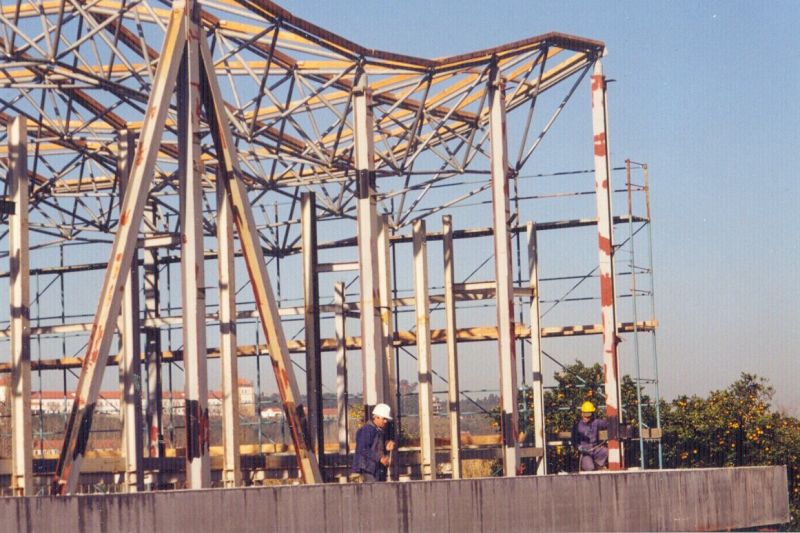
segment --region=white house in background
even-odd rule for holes
[[[283,409],[280,407],[273,406],[269,407],[262,407],[260,413],[261,418],[276,421],[284,420],[283,419],[285,416]]]

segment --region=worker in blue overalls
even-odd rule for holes
[[[581,407],[581,419],[573,426],[571,442],[573,446],[580,452],[580,471],[592,471],[606,468],[608,457],[608,450],[606,441],[600,441],[599,431],[608,429],[608,420],[595,418],[596,407],[589,401],[585,401]]]
[[[391,409],[387,404],[379,403],[373,408],[371,420],[359,429],[356,434],[356,449],[353,460],[352,472],[359,475],[364,482],[386,481],[388,467],[390,463],[390,453],[394,448],[394,441],[385,439],[384,430],[391,419]]]

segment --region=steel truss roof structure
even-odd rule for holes
[[[87,356],[38,362],[39,368],[83,367],[77,398],[91,407],[70,420],[57,475],[69,477],[70,459],[82,455],[99,382],[86,360],[106,357],[119,305],[124,318],[141,314],[137,304],[118,302],[136,246],[154,253],[142,262],[157,282],[158,265],[176,261],[151,251],[166,248],[194,254],[196,280],[185,265],[181,281],[184,294],[205,291],[200,267],[205,239],[217,246],[206,257],[219,257],[233,272],[232,245],[222,244],[235,222],[258,310],[242,314],[282,330],[263,258],[303,253],[306,331],[306,342],[275,341],[276,330],[265,331],[276,376],[289,419],[295,448],[305,481],[319,481],[320,471],[304,446],[323,441],[305,426],[288,351],[336,350],[334,339],[319,339],[318,315],[334,308],[320,305],[316,273],[353,269],[360,278],[360,302],[347,304],[361,316],[360,338],[341,338],[341,346],[362,350],[365,409],[390,396],[392,370],[388,355],[395,347],[416,344],[422,365],[431,355],[420,339],[431,334],[425,303],[440,298],[455,313],[454,300],[496,299],[497,327],[433,330],[433,343],[499,340],[505,474],[513,476],[518,458],[516,436],[516,386],[514,342],[528,337],[537,349],[539,337],[603,333],[610,387],[616,388],[616,333],[652,330],[654,321],[617,324],[614,313],[612,225],[620,220],[611,216],[605,116],[605,81],[599,61],[605,50],[602,42],[554,32],[476,52],[437,59],[424,59],[365,48],[302,19],[268,0],[26,0],[18,0],[0,10],[0,162],[7,190],[18,195],[21,156],[30,186],[28,219],[20,224],[4,205],[0,211],[12,243],[21,227],[35,234],[30,251],[65,245],[113,245],[109,263],[85,263],[58,267],[34,265],[41,272],[106,271],[95,323],[38,328],[38,332],[90,331]],[[603,324],[539,328],[537,316],[528,327],[513,322],[514,298],[539,299],[533,265],[529,288],[513,287],[510,241],[525,230],[524,221],[509,220],[509,183],[517,178],[591,68],[597,218],[541,223],[540,229],[598,225]],[[455,287],[449,271],[450,296],[427,296],[426,236],[452,246],[452,227],[434,235],[425,233],[425,219],[467,204],[479,195],[493,203],[492,227],[458,230],[455,237],[493,236],[496,282]],[[387,265],[389,242],[413,242],[417,331],[392,331],[385,312],[412,302],[391,295],[389,278],[398,268]],[[190,330],[189,313],[199,330],[210,321],[224,323],[222,282],[218,316],[205,315],[205,296],[182,301],[183,317],[158,317],[158,303],[145,302],[144,330],[182,322],[184,335]],[[316,249],[358,246],[359,263],[318,265]],[[435,455],[429,432],[422,430],[421,470],[435,477]],[[226,485],[241,483],[237,456],[226,460]],[[334,240],[317,241],[317,223],[337,222]],[[321,399],[311,399],[316,378],[307,385],[311,415],[321,415]],[[261,353],[259,347],[234,346],[234,355]],[[225,351],[206,350],[204,338],[192,342],[204,356]],[[272,217],[265,211],[278,197],[284,207]],[[535,225],[527,253],[535,258]],[[507,135],[507,116],[515,118],[513,135]],[[544,450],[541,416],[536,443]],[[21,327],[12,316],[8,337]],[[8,276],[15,280],[13,248]],[[225,292],[234,313],[236,297]],[[345,303],[334,309],[344,318]],[[221,214],[230,201],[233,214]],[[619,405],[608,403],[612,417]]]
[[[366,49],[296,17],[271,2],[202,2],[202,24],[207,31],[244,175],[256,201],[265,191],[275,191],[298,202],[301,191],[316,191],[322,218],[354,215],[354,171],[353,100],[361,79],[366,77],[373,96],[375,123],[375,170],[380,182],[378,202],[395,199],[391,225],[401,229],[428,212],[416,210],[433,185],[477,167],[486,168],[489,83],[498,73],[506,82],[506,110],[527,106],[530,118],[538,95],[572,76],[576,86],[604,49],[600,42],[552,33],[482,51],[433,61]],[[169,7],[159,2],[23,2],[2,8],[0,44],[4,57],[0,70],[0,123],[7,124],[10,116],[26,116],[31,139],[33,193],[31,229],[61,238],[92,241],[116,227],[117,178],[115,174],[118,130],[140,128],[169,14]],[[168,212],[175,209],[168,199],[176,191],[176,110],[172,109],[158,159],[153,194]],[[203,146],[208,190],[214,181],[218,157],[205,128]],[[513,168],[521,168],[541,138],[532,132],[526,136]],[[274,240],[274,232],[261,233],[268,253],[284,246]]]

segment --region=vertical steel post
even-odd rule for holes
[[[641,395],[642,381],[640,367],[640,359],[638,321],[637,290],[635,250],[635,234],[633,230],[633,204],[631,174],[631,162],[629,158],[626,161],[626,186],[627,192],[628,222],[630,254],[631,301],[633,322],[633,333],[636,381],[637,413],[639,431],[640,469],[645,470],[645,457],[644,440],[641,434],[641,430],[644,426],[643,422],[642,399]]]
[[[649,172],[649,167],[645,164],[643,168],[644,189],[645,193],[647,230],[648,240],[648,267],[650,274],[651,289],[650,290],[650,302],[652,317],[656,321],[653,270],[653,256],[652,223],[650,203]],[[658,360],[657,353],[656,332],[654,328],[650,333],[653,365],[655,392],[654,402],[655,406],[656,424],[659,429],[661,428],[660,395],[658,371]],[[663,469],[663,446],[662,441],[659,437],[658,442],[658,465],[659,469]]]
[[[380,224],[377,243],[377,261],[379,284],[379,304],[382,323],[382,334],[384,355],[383,360],[383,369],[385,397],[384,401],[391,407],[393,413],[397,414],[397,404],[395,362],[395,354],[393,342],[394,333],[393,310],[393,300],[391,290],[390,233],[390,215],[382,215],[379,220]]]
[[[75,400],[65,432],[65,437],[55,474],[52,490],[58,494],[72,493],[77,485],[81,462],[87,446],[93,412],[107,361],[107,357],[114,330],[114,322],[119,314],[125,275],[131,266],[140,225],[158,151],[171,96],[173,92],[185,42],[185,25],[182,20],[183,2],[176,2],[171,13],[160,61],[157,68],[140,135],[129,183],[129,190],[138,192],[126,196],[121,207],[119,225],[114,241],[83,363]]]
[[[202,102],[200,98],[199,4],[190,2],[184,19],[187,27],[185,52],[178,81],[178,171],[180,178],[181,270],[183,321],[185,413],[186,425],[186,487],[194,489],[210,487],[209,429],[205,305],[203,230],[202,177],[204,172],[200,142],[200,113]]]
[[[490,120],[491,166],[495,269],[497,287],[496,298],[501,396],[501,426],[504,462],[504,476],[516,476],[519,465],[517,378],[515,346],[515,327],[513,315],[513,289],[510,234],[508,225],[509,215],[508,170],[508,150],[507,145],[504,82],[496,69],[489,86]]]
[[[121,311],[122,331],[121,342],[122,360],[119,365],[122,385],[122,449],[125,462],[124,485],[126,492],[136,492],[144,490],[142,456],[143,458],[141,382],[138,264],[134,253],[131,267],[127,274]],[[122,198],[128,191],[128,180],[135,151],[135,137],[132,131],[126,129],[119,132],[117,173],[119,184],[119,193]]]
[[[242,477],[240,465],[239,430],[240,405],[237,352],[236,308],[235,298],[236,294],[234,258],[233,223],[230,203],[228,199],[224,179],[217,177],[216,186],[218,263],[220,343],[220,358],[223,398],[223,465],[222,478],[223,486],[229,488],[240,486],[242,482]]]
[[[616,310],[614,282],[615,278],[614,272],[613,225],[611,202],[610,166],[608,144],[608,125],[606,91],[606,81],[600,60],[597,60],[594,66],[591,88],[592,96],[592,116],[594,148],[595,183],[596,195],[600,284],[603,332],[603,347],[605,378],[606,416],[609,422],[609,470],[619,470],[624,467],[622,444],[618,436],[619,425],[621,421],[620,396],[620,385],[618,377]]]
[[[306,442],[307,426],[303,405],[299,402],[300,396],[285,335],[282,326],[275,297],[272,291],[258,232],[249,201],[248,192],[240,177],[238,158],[225,109],[225,105],[216,77],[212,55],[207,43],[204,30],[200,28],[200,47],[203,59],[204,71],[202,78],[206,99],[206,108],[210,123],[212,136],[217,149],[237,231],[263,330],[268,343],[270,357],[279,393],[282,399],[300,472],[305,483],[317,483],[323,481],[315,455],[309,452]]]
[[[451,443],[450,450],[450,459],[452,470],[452,479],[461,479],[460,442],[460,416],[457,342],[456,335],[456,311],[454,293],[454,253],[451,216],[447,215],[442,217],[444,287],[448,362],[448,405],[450,436]]]
[[[337,282],[334,289],[335,319],[336,363],[336,383],[337,417],[339,451],[340,455],[347,455],[349,450],[348,445],[348,411],[347,388],[346,340],[345,317],[345,286],[343,282]]]
[[[12,491],[15,496],[32,496],[32,492],[31,391],[29,266],[28,224],[29,184],[27,165],[27,126],[25,117],[15,117],[8,126],[7,135],[9,160],[8,193],[14,204],[14,213],[9,216],[9,260],[10,279],[11,394],[12,454]]]
[[[147,378],[147,398],[146,407],[148,452],[149,458],[162,457],[164,453],[162,418],[161,348],[161,332],[159,326],[145,327],[145,354]],[[143,282],[144,286],[144,310],[146,319],[155,319],[160,316],[159,273],[159,253],[157,248],[144,248]],[[148,231],[157,232],[157,208],[155,200],[147,203],[144,213],[144,224]]]
[[[364,407],[364,419],[368,421],[372,409],[375,404],[386,401],[385,392],[383,388],[384,379],[382,374],[384,354],[382,340],[382,324],[379,303],[378,255],[377,242],[379,224],[376,209],[376,184],[374,166],[374,122],[371,91],[368,87],[366,74],[362,74],[357,86],[353,91],[354,99],[353,109],[355,145],[355,163],[357,175],[357,215],[358,225],[359,275],[361,294],[361,314],[362,360]]]
[[[322,466],[324,459],[324,425],[322,413],[322,386],[319,301],[319,285],[317,243],[317,223],[315,193],[305,191],[301,196],[302,250],[303,271],[305,340],[306,356],[306,388],[310,444],[311,450],[316,450],[318,461]]]
[[[426,233],[425,220],[416,220],[413,227],[414,292],[415,296],[417,360],[418,366],[418,388],[420,447],[420,466],[423,481],[436,479],[436,467],[435,444],[433,428],[433,410],[430,321],[429,312],[428,277]]]
[[[527,223],[528,249],[529,282],[531,290],[530,317],[532,387],[534,410],[534,445],[542,450],[542,455],[537,464],[536,475],[547,475],[547,460],[545,430],[545,419],[542,362],[540,315],[540,297],[538,271],[538,255],[537,232],[535,223]]]

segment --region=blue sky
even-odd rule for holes
[[[288,10],[365,46],[425,57],[436,57],[466,52],[552,31],[562,32],[605,41],[608,53],[603,65],[607,76],[616,80],[609,93],[611,151],[614,165],[628,157],[650,164],[653,192],[655,277],[661,390],[666,398],[726,387],[744,371],[767,377],[776,390],[775,404],[800,415],[800,328],[798,265],[800,234],[795,218],[800,199],[797,175],[800,164],[800,49],[796,23],[800,18],[800,3],[789,1],[758,4],[747,2],[487,2],[361,1],[282,1]]]

